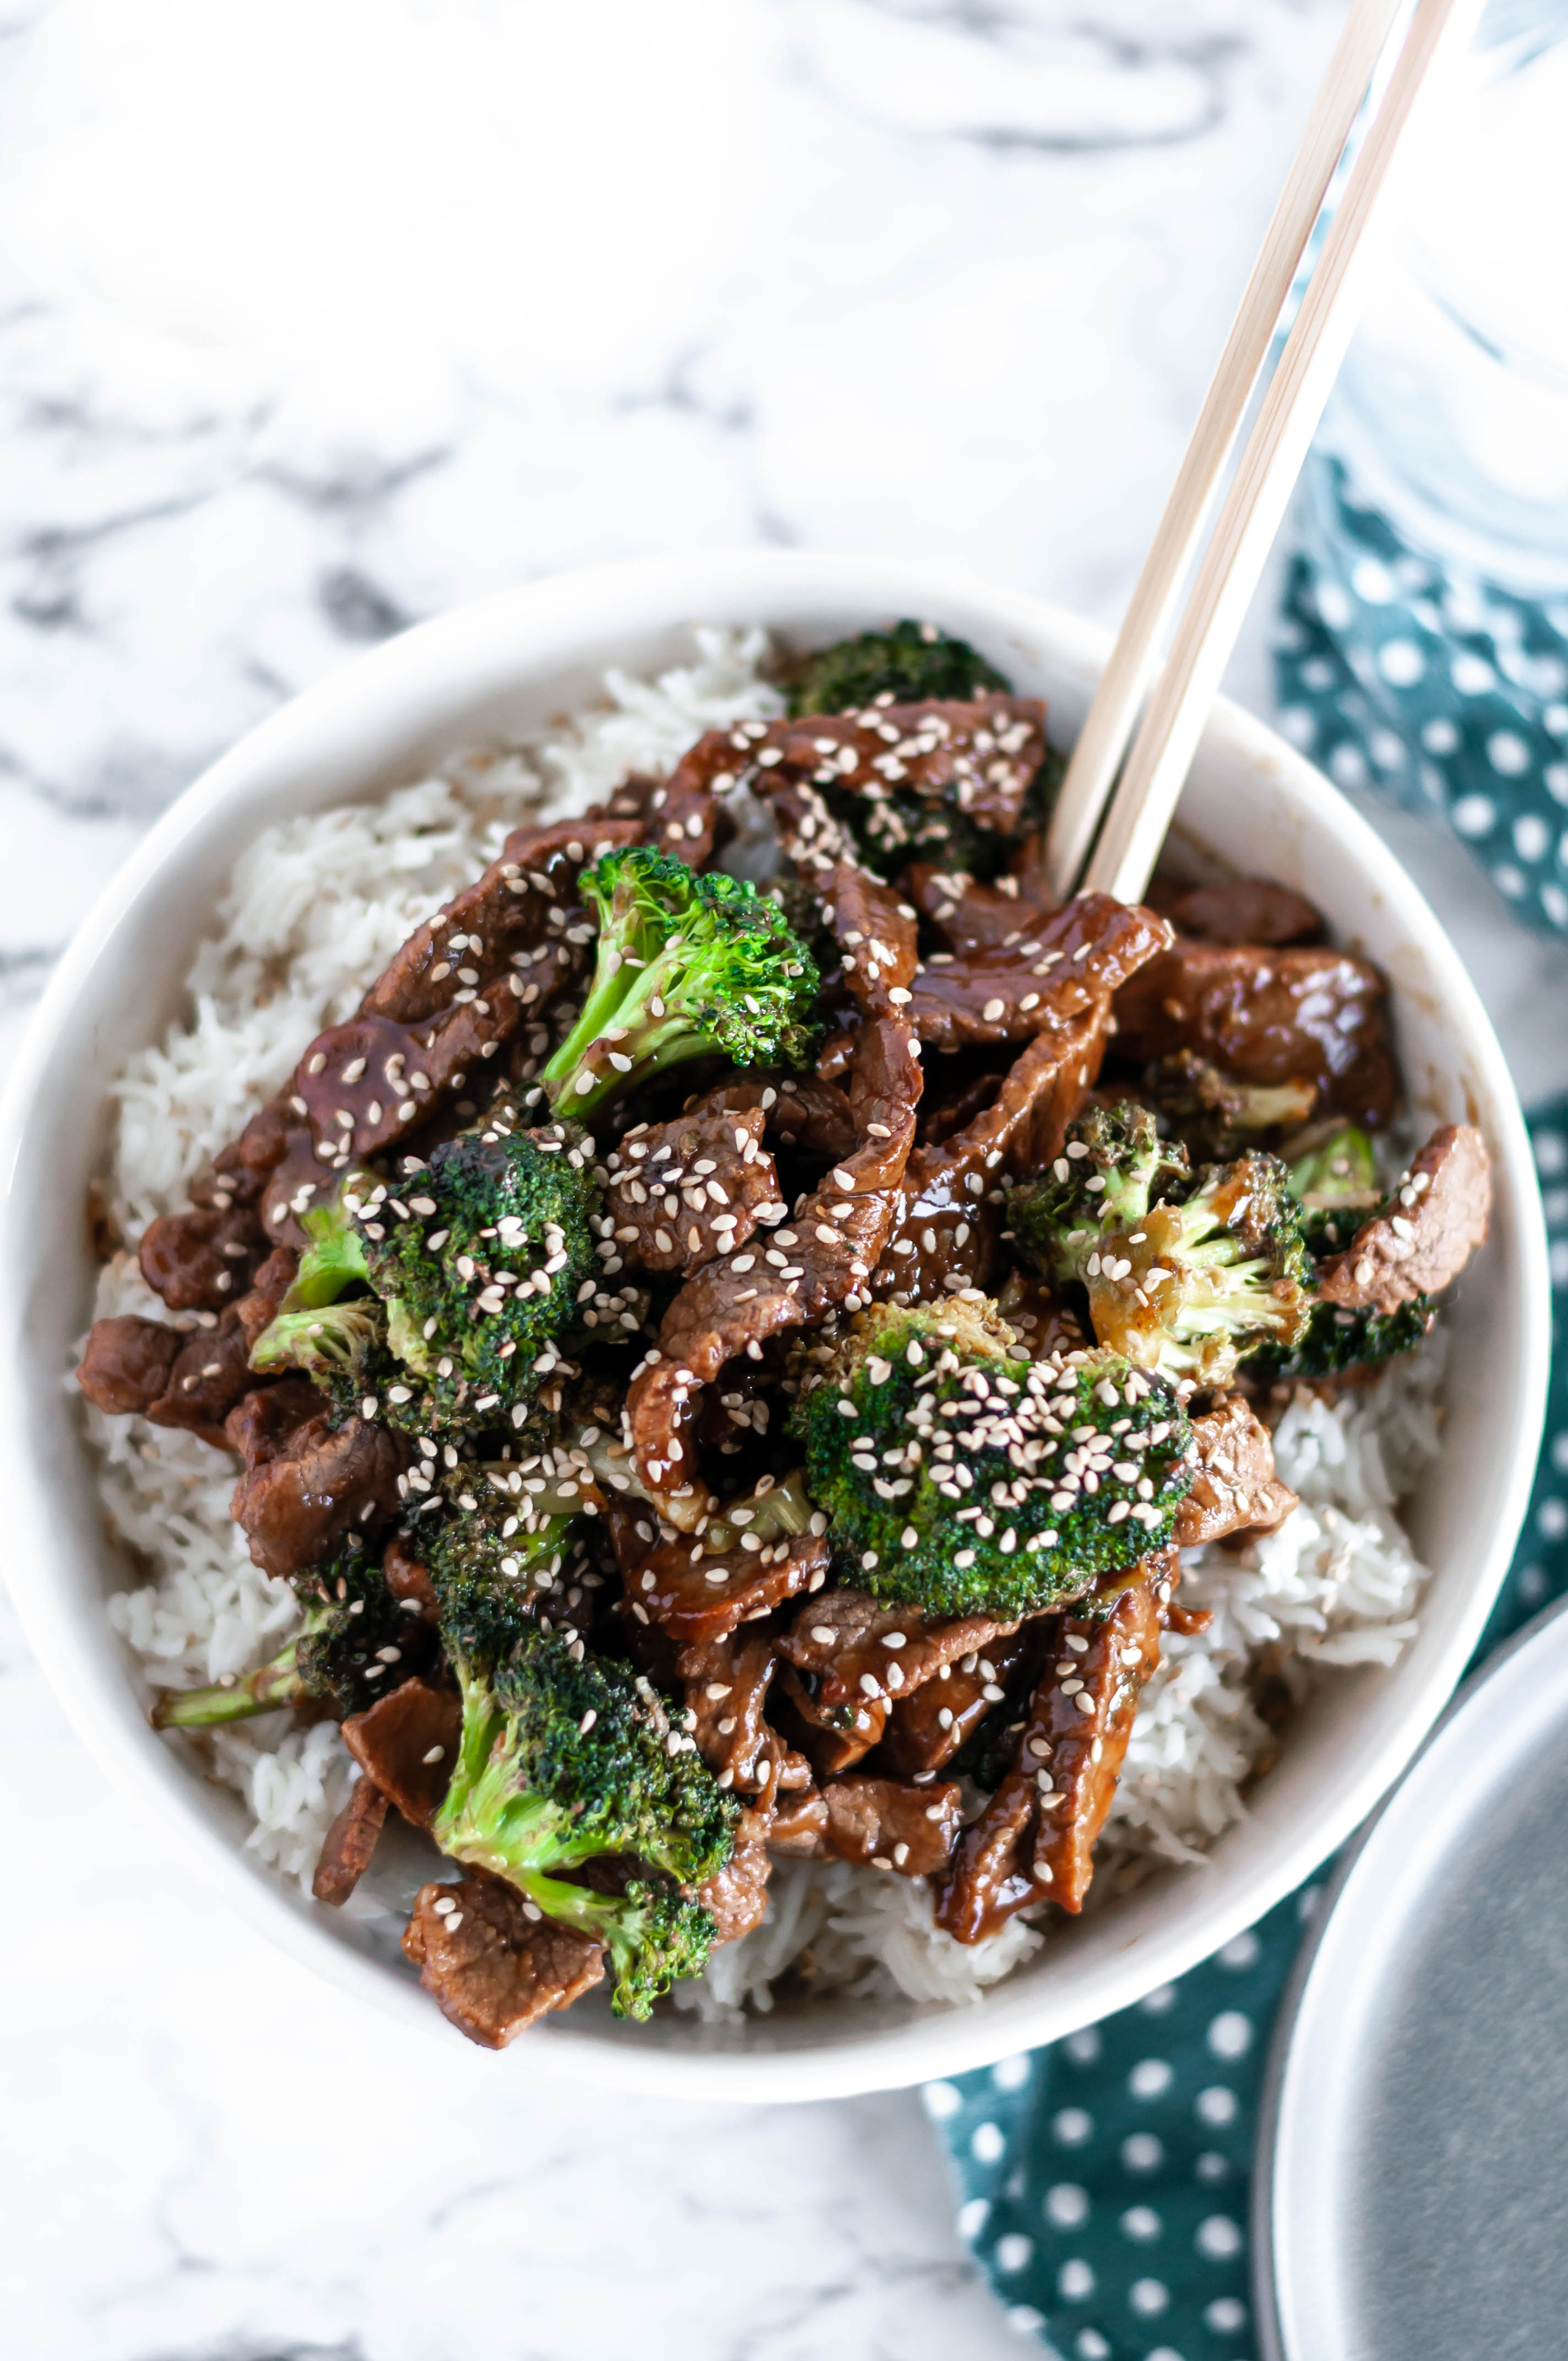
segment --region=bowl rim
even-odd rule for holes
[[[16,1444],[24,1384],[22,1274],[27,1261],[15,1185],[32,1135],[55,1093],[54,1048],[92,991],[101,948],[181,850],[226,806],[245,806],[251,778],[297,761],[371,713],[383,689],[451,688],[500,635],[527,664],[531,643],[601,636],[609,616],[629,631],[696,621],[749,599],[770,629],[770,598],[806,598],[882,612],[984,612],[995,631],[1019,633],[1091,683],[1105,662],[1111,633],[1026,594],[995,590],[972,575],[896,561],[756,550],[621,562],[555,575],[446,611],[354,658],[247,732],[176,800],[134,850],[77,930],[31,1018],[0,1113],[0,1456],[18,1522],[6,1572],[26,1634],[68,1715],[105,1774],[146,1803],[183,1863],[300,1961],[438,2038],[452,2037],[419,1986],[339,1938],[278,1874],[263,1869],[196,1808],[189,1773],[148,1728],[112,1654],[47,1564],[51,1480]],[[1437,920],[1391,851],[1314,766],[1262,721],[1218,699],[1196,761],[1228,755],[1254,772],[1274,771],[1325,814],[1325,826],[1420,947],[1440,983],[1442,1004],[1490,1092],[1499,1157],[1497,1185],[1513,1220],[1519,1280],[1510,1331],[1526,1415],[1495,1499],[1491,1543],[1467,1613],[1365,1763],[1353,1794],[1321,1821],[1276,1834],[1271,1856],[1170,1929],[1140,1936],[1135,1959],[1110,1962],[1093,2004],[1072,2023],[1114,2013],[1180,1974],[1255,1920],[1320,1865],[1390,1786],[1422,1741],[1458,1679],[1509,1558],[1528,1503],[1546,1395],[1552,1318],[1547,1244],[1528,1134],[1503,1055],[1474,988]],[[964,2071],[1072,2029],[1067,2021],[1043,2028],[1036,1997],[1004,1982],[974,2005],[938,2005],[897,2026],[789,2048],[703,2051],[586,2033],[568,2039],[523,2036],[510,2056],[601,2086],[696,2100],[795,2101],[849,2095]]]

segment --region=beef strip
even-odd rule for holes
[[[687,1115],[705,1116],[762,1108],[767,1133],[775,1135],[783,1145],[840,1160],[854,1152],[856,1135],[847,1095],[839,1086],[817,1077],[771,1073],[741,1075],[717,1084],[687,1107]]]
[[[1491,1201],[1490,1160],[1481,1134],[1468,1124],[1443,1127],[1429,1139],[1392,1193],[1389,1207],[1359,1227],[1347,1249],[1323,1262],[1319,1272],[1319,1291],[1325,1301],[1345,1310],[1370,1309],[1387,1314],[1420,1295],[1439,1292],[1452,1282],[1487,1235]]]
[[[648,840],[696,871],[707,867],[716,847],[733,834],[733,826],[718,797],[733,784],[737,751],[746,752],[744,741],[738,750],[732,731],[726,748],[724,732],[710,732],[687,752],[664,781],[635,773],[622,783],[609,807],[610,813],[625,816],[634,812],[643,818]]]
[[[1117,1054],[1141,1063],[1186,1049],[1246,1083],[1277,1084],[1299,1079],[1313,1082],[1333,1109],[1374,1129],[1388,1121],[1398,1099],[1398,1081],[1388,1044],[1386,986],[1376,968],[1349,953],[1323,949],[1229,948],[1182,940],[1147,963],[1114,997]]]
[[[817,1701],[829,1708],[852,1706],[867,1699],[885,1705],[929,1682],[941,1667],[984,1648],[1006,1627],[980,1613],[928,1622],[912,1607],[883,1602],[857,1590],[840,1587],[827,1592],[798,1609],[777,1643],[779,1653],[798,1670],[816,1676]]]
[[[270,1249],[254,1202],[230,1202],[195,1205],[185,1213],[156,1218],[142,1237],[138,1258],[144,1279],[176,1312],[221,1308],[247,1288]]]
[[[1033,920],[1020,942],[959,954],[933,953],[917,972],[911,1012],[922,1045],[948,1051],[968,1044],[1028,1039],[1043,1030],[1062,1028],[1117,989],[1172,942],[1168,922],[1140,906],[1124,906],[1102,894],[1084,894],[1048,917]]]
[[[1025,1172],[1050,1161],[1095,1079],[1104,1049],[1108,1005],[1104,998],[1058,1031],[1038,1034],[1014,1062],[990,1104],[947,1140],[915,1148],[908,1160],[895,1220],[871,1283],[871,1294],[900,1303],[928,1301],[968,1289],[986,1290],[1001,1264],[999,1210],[1004,1168]]]
[[[1266,879],[1229,877],[1194,887],[1179,887],[1156,877],[1147,897],[1150,906],[1170,919],[1181,936],[1222,946],[1260,946],[1275,948],[1321,943],[1325,929],[1321,915],[1304,896]]]
[[[1158,1587],[1170,1576],[1173,1551],[1145,1562],[1100,1620],[1065,1613],[1055,1625],[1051,1641],[1059,1650],[1034,1693],[1014,1762],[978,1819],[963,1833],[950,1876],[938,1897],[937,1922],[962,1943],[982,1940],[1019,1908],[1048,1899],[1073,1913],[1080,1911],[1092,1874],[1091,1850],[1109,1809],[1144,1684],[1158,1663]]]
[[[608,1158],[607,1210],[615,1221],[615,1238],[627,1259],[651,1271],[687,1273],[745,1245],[768,1208],[783,1213],[776,1169],[761,1144],[767,1117],[760,1104],[749,1110],[707,1115],[694,1111],[660,1126],[639,1126]]]
[[[767,1848],[773,1815],[771,1806],[742,1811],[737,1823],[734,1851],[729,1861],[696,1889],[696,1900],[713,1914],[716,1924],[715,1947],[736,1940],[759,1926],[766,1911],[766,1891],[772,1868]]]
[[[915,964],[915,921],[910,906],[855,865],[841,862],[831,873],[835,930],[854,965],[848,972],[863,1019],[855,1049],[848,1102],[859,1145],[800,1205],[766,1251],[720,1257],[694,1273],[663,1315],[658,1346],[633,1378],[629,1401],[631,1435],[642,1477],[671,1520],[688,1531],[703,1514],[707,1500],[681,1439],[694,1389],[713,1382],[727,1360],[782,1332],[817,1323],[830,1312],[869,1300],[871,1275],[888,1237],[914,1137],[916,1109],[923,1082],[907,1012]]]
[[[93,1324],[76,1376],[83,1394],[100,1409],[117,1415],[139,1412],[157,1424],[187,1429],[221,1447],[225,1441],[225,1421],[244,1397],[262,1384],[249,1370],[247,1344],[239,1306],[230,1306],[214,1326],[183,1333],[136,1315],[121,1315]]]
[[[1040,1619],[1008,1633],[1000,1633],[954,1663],[940,1668],[935,1677],[893,1705],[878,1754],[878,1763],[895,1774],[907,1777],[942,1768],[1005,1700],[1015,1680],[1039,1654]]]
[[[743,1630],[683,1646],[675,1668],[684,1685],[687,1708],[696,1716],[695,1735],[699,1754],[726,1787],[753,1793],[772,1782],[775,1759],[783,1746],[764,1716],[767,1696],[778,1662],[775,1642],[769,1634]]]
[[[364,1773],[412,1827],[430,1828],[447,1789],[461,1732],[463,1709],[455,1694],[413,1677],[341,1725],[344,1741]]]
[[[825,1580],[831,1554],[826,1538],[785,1537],[751,1553],[737,1549],[708,1558],[699,1545],[684,1540],[664,1544],[650,1554],[633,1580],[630,1596],[658,1625],[685,1644],[718,1639]]]
[[[420,1968],[422,1983],[454,2026],[481,2047],[502,2049],[521,2032],[550,2011],[565,2008],[603,1978],[603,1948],[584,1935],[544,1917],[516,1891],[499,1880],[474,1872],[453,1883],[429,1883],[420,1889],[401,1943],[406,1956]]]
[[[947,872],[930,865],[916,864],[903,873],[900,885],[938,938],[940,950],[959,956],[995,951],[1008,952],[1035,940],[1058,906],[1035,885],[1011,876],[985,885],[963,872]],[[1040,949],[1028,955],[1040,957]]]
[[[367,1778],[361,1775],[326,1833],[314,1872],[312,1889],[314,1899],[339,1907],[349,1898],[369,1864],[389,1808],[387,1796]]]
[[[524,1016],[537,1017],[580,971],[590,932],[576,902],[576,879],[587,860],[641,836],[643,820],[588,814],[578,819],[515,829],[484,875],[410,937],[365,996],[355,1017],[323,1033],[308,1047],[289,1083],[192,1187],[190,1210],[155,1221],[141,1242],[143,1275],[174,1309],[219,1309],[250,1280],[273,1242],[303,1246],[297,1215],[352,1159],[383,1153],[427,1121],[433,1109],[498,1050]]]
[[[716,740],[729,757],[714,785],[744,785],[774,801],[801,805],[822,789],[851,793],[867,803],[866,831],[884,857],[895,857],[918,844],[921,820],[900,805],[905,797],[950,804],[981,826],[1007,835],[1015,829],[1025,796],[1045,757],[1045,707],[1037,701],[998,694],[970,702],[933,700],[907,706],[873,707],[862,712],[740,725],[701,740],[685,761],[698,764],[717,763]],[[739,753],[741,736],[750,741],[744,756]]]
[[[242,1458],[248,1475],[279,1456],[300,1428],[324,1414],[323,1398],[306,1378],[292,1376],[254,1389],[244,1396],[225,1420],[225,1443]]]
[[[782,1664],[770,1704],[770,1717],[775,1727],[809,1763],[818,1781],[830,1778],[862,1760],[882,1739],[887,1719],[887,1704],[862,1696],[848,1703],[827,1705],[817,1696],[815,1681],[786,1663]]]
[[[773,1839],[775,1849],[808,1858],[830,1858],[915,1877],[938,1874],[950,1860],[961,1826],[961,1790],[956,1783],[918,1786],[897,1779],[856,1773],[829,1780],[823,1787],[795,1801]]]
[[[95,1322],[89,1334],[81,1363],[74,1373],[84,1398],[107,1415],[144,1414],[166,1393],[174,1364],[190,1339],[183,1333],[137,1315],[118,1315]]]
[[[1195,1547],[1243,1531],[1273,1532],[1299,1504],[1298,1497],[1276,1473],[1270,1434],[1241,1396],[1234,1396],[1191,1422],[1199,1454],[1199,1466],[1191,1488],[1179,1507],[1172,1539],[1178,1548]]]
[[[233,1496],[231,1514],[247,1533],[253,1561],[272,1576],[290,1576],[319,1560],[348,1532],[370,1532],[400,1512],[398,1480],[403,1466],[403,1450],[386,1429],[353,1416],[336,1427],[324,1412],[294,1430],[273,1458],[243,1477]]]

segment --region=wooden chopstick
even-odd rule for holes
[[[1052,890],[1064,898],[1082,866],[1154,673],[1162,633],[1192,559],[1204,522],[1330,182],[1403,0],[1354,0],[1317,96],[1106,666],[1072,753],[1052,816],[1044,856]]]
[[[1461,58],[1475,30],[1485,0],[1420,0],[1355,164],[1219,517],[1084,877],[1085,887],[1136,901],[1146,885],[1227,661],[1353,333],[1370,250],[1366,237],[1395,160],[1418,114],[1427,117],[1443,75],[1432,71]]]

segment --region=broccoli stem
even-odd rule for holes
[[[710,1520],[703,1537],[709,1555],[739,1547],[743,1530],[762,1542],[782,1534],[798,1535],[806,1532],[815,1507],[806,1491],[804,1468],[797,1468],[775,1484],[729,1503],[722,1514]]]
[[[155,1730],[216,1728],[299,1702],[306,1692],[297,1667],[297,1651],[302,1633],[296,1633],[275,1657],[249,1674],[228,1682],[185,1691],[167,1690],[159,1695],[150,1716]]]
[[[589,1114],[610,1094],[633,1088],[670,1066],[718,1048],[686,1005],[688,978],[680,957],[685,943],[678,934],[671,937],[646,964],[624,957],[614,946],[602,943],[594,982],[576,1024],[543,1070],[542,1080],[553,1104],[578,1115]],[[618,1067],[611,1056],[629,1062]]]
[[[334,1303],[351,1283],[368,1283],[369,1273],[362,1241],[351,1220],[347,1199],[354,1193],[353,1181],[370,1187],[362,1174],[346,1176],[331,1202],[307,1210],[299,1218],[310,1243],[301,1259],[298,1273],[280,1308],[285,1313]]]

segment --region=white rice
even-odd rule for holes
[[[764,635],[699,630],[696,662],[649,683],[610,674],[607,707],[584,717],[569,735],[524,749],[478,752],[379,800],[281,823],[242,855],[190,976],[191,1014],[129,1062],[115,1089],[120,1111],[104,1209],[124,1240],[183,1202],[187,1180],[283,1082],[311,1036],[345,1017],[409,932],[477,873],[520,819],[584,809],[633,767],[663,774],[704,729],[779,711],[778,695],[761,676]],[[1245,1810],[1241,1787],[1273,1742],[1249,1700],[1249,1681],[1263,1663],[1299,1688],[1339,1664],[1391,1664],[1416,1630],[1415,1610],[1424,1578],[1395,1511],[1436,1444],[1442,1349],[1434,1343],[1332,1407],[1305,1396],[1291,1405],[1276,1433],[1276,1461],[1303,1503],[1280,1531],[1237,1554],[1212,1549],[1186,1555],[1182,1602],[1214,1611],[1208,1632],[1166,1638],[1164,1661],[1145,1694],[1105,1839],[1112,1865],[1193,1861]],[[247,1670],[275,1652],[297,1616],[291,1591],[257,1570],[228,1512],[235,1465],[192,1437],[135,1419],[106,1419],[85,1404],[111,1521],[148,1578],[109,1601],[111,1621],[155,1686],[187,1687]],[[815,1989],[970,2002],[1041,1945],[1042,1933],[1019,1916],[988,1942],[965,1948],[932,1926],[930,1892],[920,1883],[834,1866],[780,1862],[766,1919],[751,1935],[715,1954],[704,1981],[676,1988],[680,2004],[718,2019],[772,2006],[773,1981],[793,1965]],[[277,1714],[190,1744],[249,1808],[249,1847],[307,1889],[322,1839],[353,1774],[334,1724],[295,1731]],[[163,1312],[125,1248],[103,1270],[94,1313]]]

